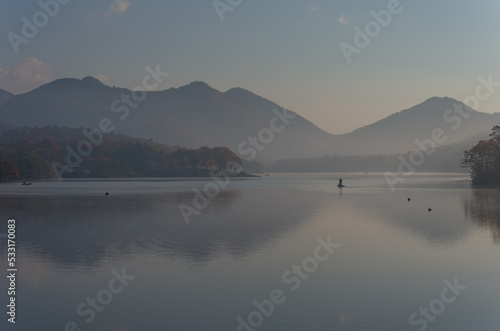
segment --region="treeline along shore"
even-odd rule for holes
[[[227,147],[221,147],[192,149],[170,146],[145,139],[133,138],[129,136],[120,134],[103,134],[98,144],[91,144],[82,136],[83,128],[71,128],[54,126],[36,127],[23,127],[15,128],[3,126],[0,135],[0,181],[5,182],[10,181],[39,180],[59,178],[114,178],[137,177],[208,177],[211,172],[225,170],[228,164],[241,165],[243,161]],[[245,172],[240,172],[238,176],[251,176]]]

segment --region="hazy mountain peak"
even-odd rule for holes
[[[442,109],[444,111],[449,108],[453,107],[454,104],[463,104],[462,102],[453,98],[447,97],[432,97],[421,103],[413,107],[418,107],[422,106],[429,107],[438,107]]]
[[[91,76],[87,76],[82,79],[72,78],[60,78],[36,88],[34,91],[41,92],[39,91],[53,90],[53,89],[57,90],[70,88],[74,89],[78,89],[82,88],[86,90],[86,89],[91,88],[92,90],[101,88],[105,88],[109,86],[104,84],[97,79]]]
[[[94,77],[90,76],[87,76],[81,79],[82,83],[83,82],[94,84],[95,84],[103,86],[104,84],[99,80]]]
[[[424,101],[424,103],[427,102],[438,102],[448,100],[453,100],[452,98],[446,97],[442,97],[434,96],[432,97],[431,97]]]
[[[220,92],[212,87],[206,83],[202,81],[194,81],[186,85],[180,87],[176,89],[179,92],[183,95],[191,96],[198,95],[208,95],[219,94]]]
[[[393,114],[387,118],[402,116],[403,115],[409,115],[413,117],[424,116],[428,116],[424,114],[428,114],[430,116],[437,116],[441,118],[444,113],[449,109],[454,109],[454,105],[461,105],[470,112],[477,112],[460,101],[453,98],[447,97],[432,97],[412,107]],[[383,119],[378,122],[385,120]]]
[[[0,93],[3,95],[11,95],[13,96],[14,94],[10,92],[3,89],[0,89]]]
[[[73,78],[58,78],[60,79],[53,80],[53,81],[43,85],[36,89],[34,90],[37,90],[41,88],[55,86],[63,86],[73,84],[77,84],[81,82],[79,79]]]
[[[224,92],[225,95],[233,97],[257,97],[261,98],[261,97],[248,90],[244,89],[240,87],[234,87]]]
[[[213,89],[210,85],[203,81],[193,81],[183,86],[179,87],[179,89],[188,88],[202,88]]]

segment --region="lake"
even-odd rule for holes
[[[382,174],[326,174],[278,174],[257,178],[233,178],[226,187],[217,191],[212,180],[80,180],[57,182],[39,182],[27,187],[14,183],[0,184],[0,246],[0,254],[5,275],[7,255],[7,219],[16,219],[16,324],[7,323],[8,278],[0,279],[3,307],[0,330],[111,330],[116,331],[187,330],[191,331],[252,330],[405,330],[500,331],[500,189],[471,189],[465,174],[413,174],[391,192]],[[339,190],[336,186],[340,176],[347,187]],[[212,197],[208,200],[199,196],[204,189]]]

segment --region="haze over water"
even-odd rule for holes
[[[500,288],[498,280],[500,275],[500,189],[470,189],[464,175],[415,175],[391,193],[382,175],[343,174],[273,175],[269,177],[234,180],[199,215],[191,216],[191,224],[185,224],[178,209],[179,203],[192,204],[194,186],[202,190],[207,180],[175,180],[73,181],[38,183],[30,187],[13,184],[0,184],[0,218],[15,218],[17,222],[18,306],[16,330],[64,330],[66,323],[73,321],[83,330],[238,330],[238,316],[247,321],[250,314],[257,310],[253,302],[269,300],[271,291],[280,289],[285,299],[255,330],[417,330],[423,325],[411,326],[409,316],[439,298],[447,280],[467,287],[427,326],[427,330],[498,330],[500,326]],[[135,276],[88,325],[76,311],[77,306],[107,287],[114,270],[122,272]],[[283,274],[313,255],[319,238],[326,239],[341,245],[324,261],[317,261],[317,267],[298,282],[283,282]],[[347,186],[341,191],[335,186],[340,175]],[[0,288],[8,288],[7,280],[2,278]],[[0,253],[6,257],[6,248],[2,244]],[[8,323],[3,318],[0,323],[3,330]]]

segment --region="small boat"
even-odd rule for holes
[[[29,183],[23,182],[22,185],[32,185],[32,184],[30,181]]]
[[[345,187],[345,184],[344,186],[342,182],[344,181],[340,178],[339,177],[339,182],[337,186],[339,187],[337,188],[341,188]]]

